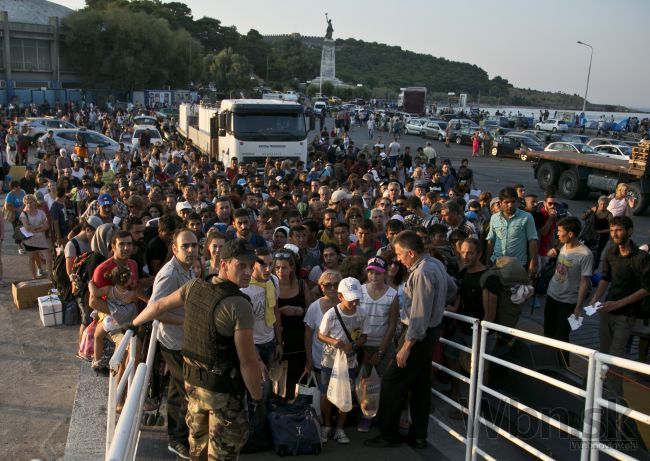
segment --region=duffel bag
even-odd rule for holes
[[[290,455],[320,454],[322,447],[320,424],[315,411],[300,395],[294,402],[290,403],[277,400],[273,400],[269,403],[268,424],[270,429],[275,453],[281,456]]]

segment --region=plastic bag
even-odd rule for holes
[[[286,385],[288,366],[288,361],[281,361],[275,363],[269,371],[269,378],[273,384],[273,393],[276,395],[284,398],[286,395]]]
[[[374,365],[368,375],[367,366],[362,366],[361,371],[356,381],[356,390],[361,410],[364,416],[370,418],[375,417],[378,411],[381,386],[381,379],[378,374]]]
[[[342,412],[349,412],[352,408],[352,398],[350,381],[348,371],[348,363],[346,353],[342,350],[338,348],[336,355],[331,377],[327,391],[327,399],[333,404]]]
[[[301,376],[295,387],[295,396],[303,395],[310,399],[311,399],[310,405],[315,411],[319,419],[321,415],[320,402],[320,397],[321,395],[315,375],[312,370],[308,376],[306,370]],[[301,384],[307,375],[308,377],[305,384]]]
[[[87,360],[92,360],[94,352],[94,338],[95,330],[97,326],[97,322],[94,320],[83,330],[82,337],[80,343],[78,352],[78,356]]]

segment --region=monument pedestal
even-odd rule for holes
[[[336,85],[342,84],[342,81],[336,78],[335,73],[335,40],[326,38],[323,41],[321,61],[320,75],[313,80],[312,83],[321,84],[319,83],[328,81]]]

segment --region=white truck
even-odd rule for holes
[[[233,100],[227,99],[221,101],[218,107],[202,105],[180,104],[178,131],[183,138],[191,140],[194,146],[213,160],[220,160],[227,166],[231,158],[236,158],[238,162],[247,163],[257,162],[262,167],[267,158],[288,159],[294,162],[299,160],[306,161],[307,155],[307,132],[303,107],[300,103],[268,99],[243,99]]]

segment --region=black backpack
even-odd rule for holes
[[[72,285],[66,269],[66,262],[65,251],[61,251],[54,259],[52,267],[51,279],[54,287],[58,290],[61,299],[64,301],[71,299],[72,295]],[[77,256],[81,255],[81,249],[77,240],[73,238],[71,241],[75,247]]]

